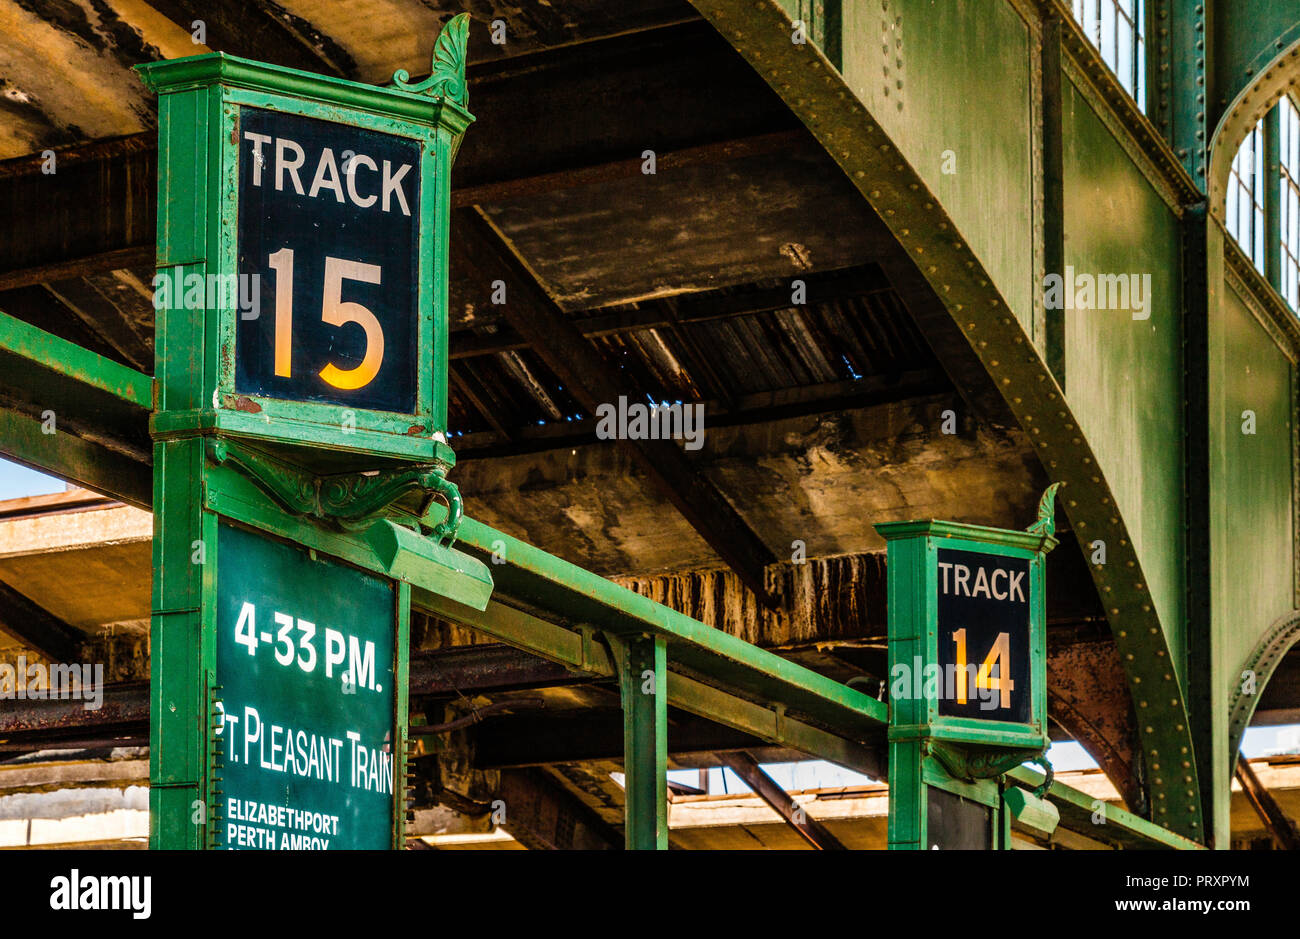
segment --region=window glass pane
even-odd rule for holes
[[[1102,59],[1116,75],[1122,87],[1133,97],[1139,108],[1145,112],[1146,99],[1144,30],[1145,26],[1145,0],[1073,0],[1072,7],[1073,16],[1089,40],[1099,51]]]
[[[1280,281],[1282,294],[1293,310],[1300,310],[1300,113],[1290,95],[1284,95],[1279,102],[1279,148],[1280,162],[1278,183],[1279,200],[1281,249],[1279,253],[1281,262]]]

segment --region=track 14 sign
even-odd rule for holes
[[[943,715],[1027,723],[1031,720],[1030,661],[1030,565],[1027,559],[940,548],[937,553],[937,588],[938,662],[944,681],[938,712]]]

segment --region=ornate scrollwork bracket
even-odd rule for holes
[[[1050,484],[1039,501],[1037,520],[1026,529],[1028,533],[1050,536],[1055,535],[1055,497],[1062,484],[1059,482]]]
[[[319,476],[292,466],[265,453],[248,449],[226,439],[211,439],[208,444],[208,455],[215,464],[234,466],[291,515],[312,518],[348,531],[366,527],[376,515],[404,496],[417,491],[425,493],[418,515],[423,518],[439,497],[448,505],[448,516],[432,530],[438,542],[454,543],[463,515],[463,504],[457,486],[445,478],[448,466],[440,462],[420,464],[388,472],[334,474]]]
[[[939,740],[931,740],[928,745],[929,751],[953,778],[969,780],[998,777],[1026,761],[1037,759],[1037,754],[1033,751],[1010,749],[1000,749],[981,751],[971,751],[959,746],[953,746]]]
[[[411,82],[409,73],[401,68],[394,73],[391,87],[404,91],[443,97],[454,102],[463,108],[468,106],[468,90],[465,75],[465,68],[468,36],[469,14],[461,13],[452,18],[443,28],[435,44],[429,77],[419,82]]]

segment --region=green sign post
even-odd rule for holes
[[[875,526],[888,543],[889,671],[890,700],[889,845],[891,849],[963,848],[988,849],[1007,847],[1011,818],[1034,819],[1037,826],[1055,811],[1036,794],[1005,787],[1000,777],[1023,761],[1043,761],[1048,742],[1045,676],[1045,554],[1055,546],[1053,514],[1055,484],[1040,501],[1039,520],[1026,532],[936,521],[887,523]]]
[[[216,54],[143,65],[144,80],[159,96],[156,397],[153,417],[155,526],[151,682],[151,846],[157,848],[369,848],[402,846],[404,838],[408,631],[412,586],[485,609],[493,584],[485,566],[452,548],[461,516],[460,495],[446,477],[455,457],[446,442],[448,174],[469,121],[464,68],[468,16],[451,20],[435,45],[432,75],[417,84],[398,71],[392,86],[379,88]]]

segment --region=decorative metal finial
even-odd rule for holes
[[[1026,530],[1030,533],[1051,536],[1055,534],[1055,494],[1062,484],[1058,482],[1050,485],[1046,490],[1040,500],[1038,508],[1038,519]]]
[[[466,54],[470,16],[466,13],[461,13],[452,18],[443,28],[435,44],[429,77],[419,83],[411,83],[409,73],[401,68],[394,73],[392,86],[405,91],[444,97],[463,107],[468,107],[468,90],[465,75]]]

